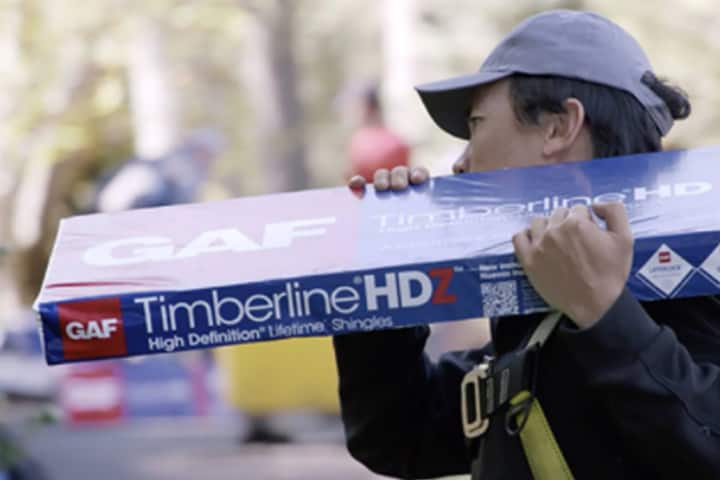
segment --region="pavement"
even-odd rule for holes
[[[374,475],[350,457],[342,443],[332,440],[306,439],[298,443],[275,445],[252,444],[244,445],[236,442],[237,432],[232,423],[216,418],[146,419],[113,425],[97,425],[80,428],[58,423],[41,423],[29,416],[28,407],[21,407],[22,413],[18,413],[18,407],[6,402],[1,407],[0,421],[10,428],[26,452],[42,469],[47,480],[145,480],[176,480],[191,479],[216,480],[235,479],[280,480],[310,479],[319,480],[377,480],[385,477]]]
[[[242,444],[238,440],[243,425],[226,413],[204,417],[137,418],[113,424],[74,426],[62,421],[62,413],[53,400],[58,380],[49,376],[50,371],[41,358],[6,355],[0,357],[0,430],[9,429],[30,460],[28,471],[35,472],[36,465],[42,473],[30,473],[22,480],[217,480],[234,479],[269,480],[375,480],[386,478],[374,474],[349,456],[344,444],[339,420],[334,423],[312,421],[311,417],[290,419],[285,425],[301,433],[295,442],[287,444]],[[445,341],[454,331],[440,329],[436,339]],[[13,400],[4,400],[4,392],[12,392]],[[0,480],[6,480],[7,476],[0,465]],[[470,480],[467,475],[452,480]]]
[[[46,423],[41,420],[44,407],[33,404],[29,405],[4,402],[0,406],[0,424],[10,428],[18,442],[43,474],[29,480],[225,480],[229,479],[252,480],[378,480],[389,478],[373,474],[349,456],[343,443],[331,432],[308,432],[295,443],[277,445],[257,444],[245,445],[237,442],[237,428],[233,423],[217,418],[144,419],[112,425],[96,425],[79,428],[60,423]],[[469,476],[444,477],[444,480],[469,480]]]

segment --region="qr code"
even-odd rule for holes
[[[516,281],[504,281],[485,283],[481,283],[481,294],[483,305],[483,310],[484,316],[488,317],[518,314],[519,312],[517,285]]]

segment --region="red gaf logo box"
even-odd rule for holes
[[[93,300],[63,303],[57,305],[63,348],[63,355],[66,360],[109,357],[127,355],[127,350],[123,326],[120,298],[114,297]]]
[[[669,251],[660,251],[658,255],[659,259],[659,263],[670,263],[671,261],[671,255]]]

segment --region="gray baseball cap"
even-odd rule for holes
[[[643,82],[643,75],[653,71],[648,59],[637,41],[619,26],[594,13],[565,10],[553,10],[530,17],[514,28],[491,53],[476,73],[422,85],[416,87],[427,110],[437,125],[452,135],[466,139],[470,136],[467,121],[467,116],[476,87],[494,82],[517,73],[532,75],[550,75],[577,79],[613,87],[630,93],[647,109],[663,137],[673,125],[673,117],[665,102]]]

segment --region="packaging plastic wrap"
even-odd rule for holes
[[[149,354],[292,337],[332,335],[478,317],[533,313],[548,309],[529,284],[512,253],[511,235],[527,226],[530,216],[549,214],[557,206],[619,201],[626,205],[636,241],[633,268],[627,285],[638,299],[645,300],[717,294],[720,289],[720,149],[706,148],[436,178],[426,184],[400,193],[366,190],[364,196],[343,187],[63,219],[37,303],[48,363]]]

